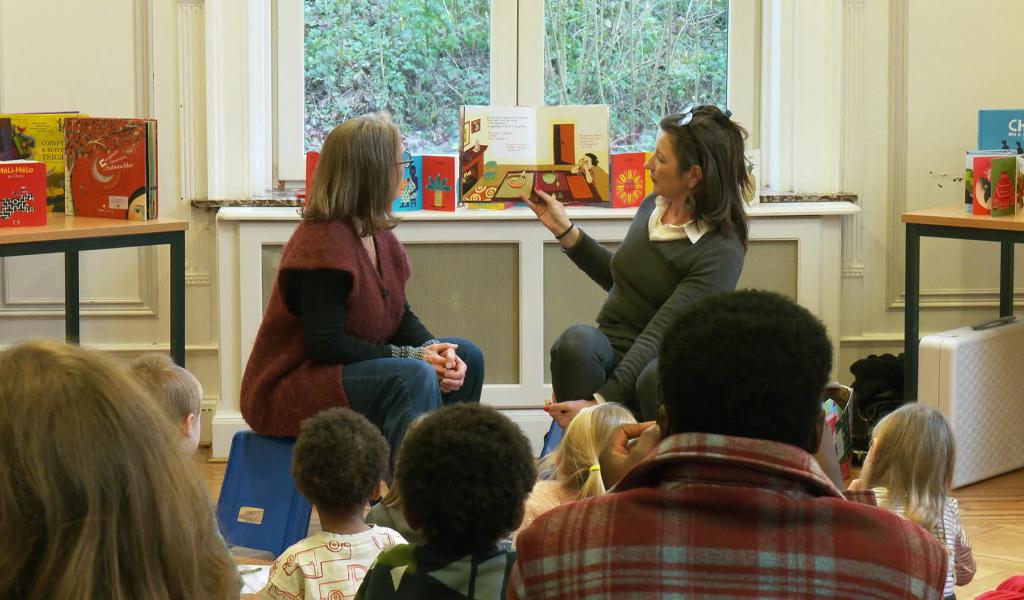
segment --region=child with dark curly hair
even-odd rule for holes
[[[396,479],[399,483],[405,517],[411,526],[421,532],[427,543],[420,545],[401,545],[381,553],[367,575],[356,599],[455,599],[496,600],[505,598],[509,573],[515,560],[514,551],[500,549],[497,543],[519,526],[524,514],[524,502],[534,484],[536,470],[529,442],[521,431],[511,420],[492,408],[475,404],[456,404],[431,412],[406,436],[397,461]]]
[[[272,565],[268,583],[256,598],[304,598],[308,600],[352,596],[358,588],[370,565],[380,552],[406,541],[400,534],[389,528],[367,525],[362,517],[367,500],[380,497],[380,483],[387,470],[389,457],[388,443],[378,429],[359,413],[343,408],[333,408],[304,420],[292,453],[292,475],[299,490],[317,509],[322,530],[288,548]]]

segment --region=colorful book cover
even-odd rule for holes
[[[422,167],[419,174],[423,188],[422,196],[422,208],[426,210],[447,211],[454,211],[457,203],[457,181],[456,176],[457,164],[456,155],[424,155],[420,158]]]
[[[645,166],[647,159],[647,154],[642,152],[613,154],[611,158],[611,182],[612,204],[613,208],[625,208],[638,206],[647,195],[649,189],[645,187]]]
[[[976,215],[991,215],[993,195],[996,190],[992,179],[992,159],[1008,158],[1012,156],[1004,152],[990,153],[981,153],[973,152],[968,155],[972,165],[971,173],[972,187],[972,213]],[[994,182],[998,185],[998,178]]]
[[[487,195],[487,188],[495,188],[492,198],[504,201],[518,200],[518,195],[510,195],[527,173],[530,185],[548,192],[565,204],[588,203],[608,205],[611,200],[609,176],[610,171],[609,112],[607,105],[579,106],[502,107],[498,106],[461,106],[460,111],[460,167],[461,201],[467,204]],[[532,188],[521,192],[528,196]]]
[[[155,138],[150,120],[115,118],[71,118],[66,121],[67,186],[69,213],[81,216],[142,220],[156,217],[156,181],[154,169],[155,161]]]
[[[1017,167],[1017,174],[1015,200],[1016,200],[1016,210],[1018,214],[1024,214],[1024,155],[1016,155]]]
[[[13,160],[0,163],[0,227],[35,226],[45,225],[47,217],[47,201],[46,164],[38,161]]]
[[[511,201],[483,201],[481,202],[468,202],[464,205],[469,209],[474,210],[504,210],[515,206],[517,202]]]
[[[10,118],[0,118],[0,161],[6,161],[20,159],[19,155],[14,145],[12,124]]]
[[[1017,174],[1017,156],[1009,156],[992,159],[990,168],[992,189],[991,216],[1014,216],[1016,202],[1015,197]]]
[[[1024,109],[994,110],[985,109],[979,110],[978,125],[978,150],[1008,150],[1015,154],[1024,154],[1024,113]]]
[[[423,156],[415,154],[412,158],[412,163],[406,166],[404,170],[404,182],[402,192],[399,197],[393,202],[392,210],[396,212],[405,212],[423,209],[423,188],[421,178],[423,170]]]
[[[72,112],[64,113],[11,113],[0,115],[0,118],[7,118],[11,120],[13,140],[19,159],[43,161],[47,169],[47,211],[65,213],[65,146],[64,125],[65,119],[70,117],[87,116]]]
[[[304,205],[308,204],[308,200],[313,184],[316,166],[319,160],[320,153],[316,151],[311,151],[306,153],[305,162],[305,187],[301,194],[304,201]]]

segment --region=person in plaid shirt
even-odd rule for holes
[[[943,547],[921,527],[882,509],[845,499],[811,456],[822,434],[821,394],[831,369],[831,346],[824,327],[810,312],[776,293],[745,291],[709,297],[693,305],[668,331],[661,348],[659,374],[662,380],[663,404],[658,427],[624,426],[608,453],[627,473],[609,494],[561,506],[539,517],[517,540],[518,557],[509,584],[508,599],[627,598],[942,598],[947,558]],[[871,494],[853,498],[874,504]],[[627,438],[638,438],[629,451]]]

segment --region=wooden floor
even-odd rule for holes
[[[956,590],[958,598],[972,598],[983,591],[992,589],[1002,581],[1013,575],[1024,575],[1024,469],[953,491],[960,503],[962,520],[972,545],[978,568],[976,576],[971,583]],[[217,498],[223,478],[225,466],[224,461],[209,461],[209,449],[200,449],[197,459],[212,497]],[[240,559],[244,563],[260,563],[265,561]]]

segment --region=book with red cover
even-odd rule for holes
[[[611,187],[612,203],[614,208],[637,207],[647,194],[644,165],[647,159],[646,153],[641,152],[613,154],[611,158]]]
[[[156,153],[156,122],[150,119],[104,118],[69,118],[65,121],[67,176],[66,191],[70,214],[82,216],[143,220],[157,218]]]
[[[319,160],[320,153],[316,151],[310,151],[306,153],[305,168],[305,187],[302,191],[303,204],[308,206],[308,200],[313,184],[316,166]]]
[[[422,208],[426,210],[447,211],[454,211],[456,207],[457,186],[456,171],[457,167],[455,155],[423,155],[422,160],[422,171],[419,178],[422,183]]]
[[[39,226],[46,224],[47,210],[46,166],[44,162],[16,160],[0,162],[0,227]]]

